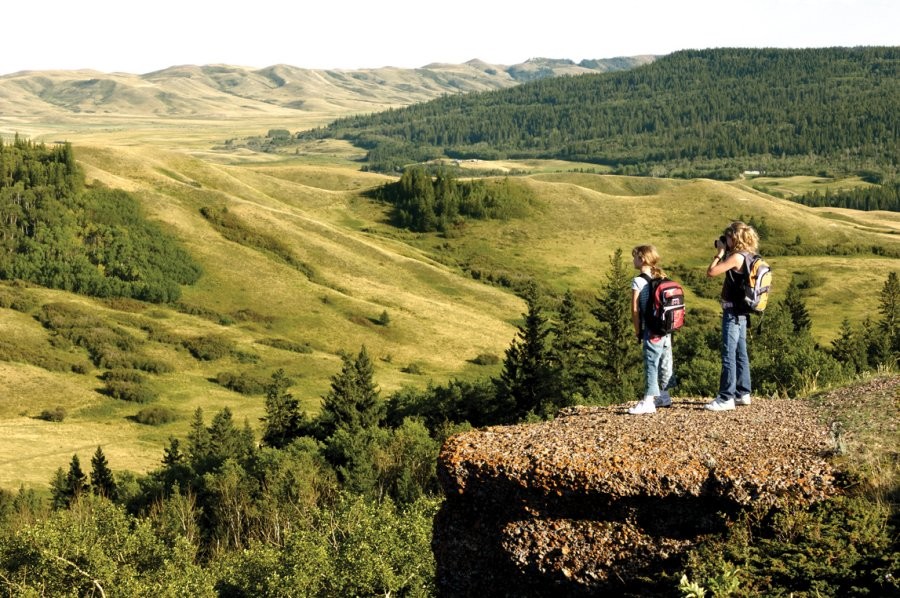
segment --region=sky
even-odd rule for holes
[[[545,1],[459,0],[432,2],[425,0],[217,0],[155,0],[147,3],[118,0],[15,0],[4,3],[0,25],[0,76],[24,70],[89,70],[142,74],[178,65],[224,64],[258,68],[279,64],[315,69],[358,69],[388,66],[413,68],[436,62],[459,64],[476,58],[492,64],[513,65],[537,57],[578,60],[649,54],[664,55],[678,50],[723,47],[768,47],[793,48],[900,45],[900,0],[602,0],[549,0]]]

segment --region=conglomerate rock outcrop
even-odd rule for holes
[[[570,408],[550,422],[493,427],[459,434],[447,440],[439,456],[438,475],[447,499],[435,521],[433,542],[440,593],[447,596],[595,595],[626,585],[635,577],[650,575],[665,559],[674,558],[706,535],[720,532],[743,508],[809,504],[835,492],[835,472],[829,460],[834,444],[830,431],[806,402],[782,399],[755,399],[752,405],[728,412],[708,412],[700,400],[682,400],[651,415],[629,416],[624,406]]]

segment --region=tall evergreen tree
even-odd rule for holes
[[[533,282],[528,284],[524,293],[527,308],[523,324],[519,325],[517,334],[507,350],[502,370],[496,382],[498,399],[509,404],[513,420],[519,420],[530,414],[542,416],[547,416],[552,412],[556,399],[554,392],[556,386],[553,382],[550,351],[548,340],[549,330],[547,320],[540,305],[537,286]]]
[[[796,277],[792,277],[783,300],[791,316],[795,333],[809,332],[811,327],[811,319],[808,311],[802,296],[802,292],[797,283]]]
[[[262,440],[266,445],[278,448],[283,448],[299,435],[300,430],[304,415],[300,410],[299,403],[288,390],[292,382],[286,375],[283,369],[278,369],[272,376],[271,382],[266,389],[265,415],[262,419],[264,426]]]
[[[340,428],[351,432],[380,425],[385,413],[385,406],[379,395],[379,391],[374,381],[374,367],[364,345],[355,359],[347,354],[342,355],[342,370],[331,379],[331,390],[323,399],[319,420],[319,430],[324,440]]]
[[[889,345],[893,361],[896,362],[900,347],[900,279],[897,272],[890,272],[881,290],[879,306],[879,312],[882,317],[880,327]]]
[[[112,472],[109,467],[105,455],[102,450],[101,446],[98,446],[91,460],[91,470],[90,477],[92,490],[95,495],[102,496],[111,500],[116,500],[118,489]]]
[[[585,368],[586,351],[585,342],[585,322],[574,295],[571,291],[567,289],[560,304],[556,320],[551,323],[551,344],[550,355],[558,395],[556,407],[564,407],[574,404],[576,395],[586,395],[585,388],[586,383]]]
[[[641,375],[639,346],[635,339],[631,315],[631,278],[622,257],[622,250],[618,248],[610,259],[610,268],[595,305],[591,312],[598,322],[593,341],[595,345],[593,365],[597,373],[601,401],[607,403],[620,402],[631,398],[638,390]]]
[[[853,328],[849,320],[845,318],[842,322],[839,337],[832,344],[832,355],[850,375],[868,370],[868,357],[866,344],[862,334]]]
[[[197,473],[204,473],[206,470],[206,464],[210,457],[211,453],[211,441],[210,434],[205,424],[202,408],[198,407],[195,411],[190,426],[190,430],[187,437],[188,447],[187,455],[192,468]]]
[[[62,467],[58,470],[51,484],[52,488],[53,502],[54,508],[68,508],[81,496],[88,490],[89,486],[87,477],[81,468],[78,456],[75,454],[72,458],[67,472],[63,472]]]

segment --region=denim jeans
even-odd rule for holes
[[[645,396],[659,397],[661,389],[666,390],[674,386],[672,348],[672,342],[671,335],[649,338],[645,332],[642,348],[645,378],[646,382],[645,389]]]
[[[746,343],[748,316],[736,314],[732,309],[724,309],[722,319],[722,366],[718,394],[723,399],[732,399],[751,394],[751,387],[750,366]]]

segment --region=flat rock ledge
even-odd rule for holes
[[[438,459],[438,476],[447,499],[435,520],[433,540],[439,591],[444,596],[598,595],[626,586],[635,578],[650,576],[667,559],[677,556],[707,535],[721,533],[742,509],[812,503],[835,493],[835,470],[829,460],[835,446],[830,431],[805,400],[755,399],[752,405],[727,412],[707,412],[701,400],[676,400],[673,406],[644,416],[628,416],[625,406],[570,408],[551,422],[492,427],[455,435],[446,441]]]

